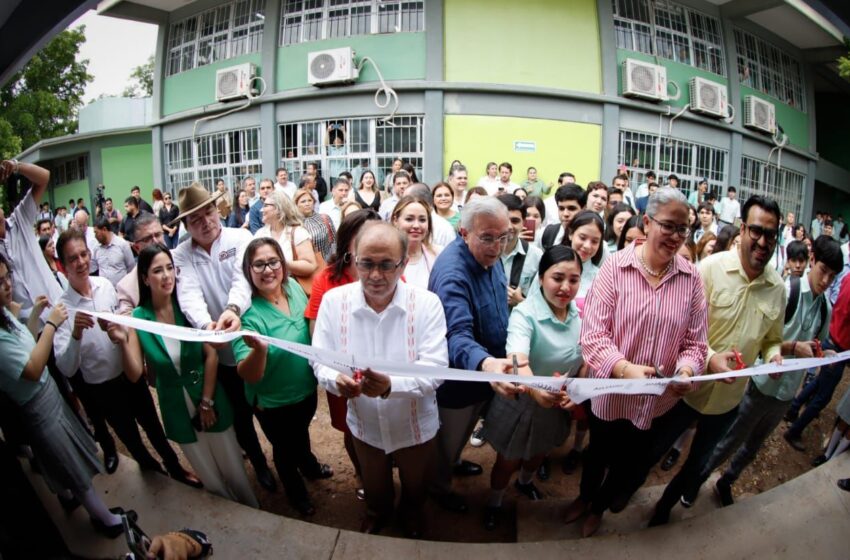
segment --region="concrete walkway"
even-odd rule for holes
[[[690,517],[659,528],[637,530],[649,518],[641,513],[652,499],[653,488],[636,497],[636,503],[618,516],[607,515],[599,535],[590,539],[577,539],[559,524],[561,503],[554,501],[518,511],[518,532],[521,541],[532,537],[536,542],[519,542],[515,544],[471,544],[417,541],[365,535],[316,525],[252,509],[182,485],[158,474],[141,474],[133,461],[123,456],[116,474],[96,477],[95,486],[109,505],[135,509],[140,515],[139,525],[150,535],[190,526],[205,531],[214,543],[216,559],[290,558],[356,560],[478,558],[490,560],[521,557],[560,560],[579,553],[589,558],[653,559],[664,558],[712,559],[777,558],[846,559],[850,556],[850,493],[840,490],[835,483],[838,478],[850,477],[850,455],[845,455],[778,487],[725,508],[715,509],[713,497],[704,493]],[[86,558],[117,558],[126,550],[123,538],[108,541],[95,534],[82,507],[69,516],[62,511],[57,499],[49,492],[40,476],[33,475],[24,461],[23,468],[73,554]],[[476,523],[480,512],[472,512]]]

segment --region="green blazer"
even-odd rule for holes
[[[160,335],[136,330],[147,365],[156,372],[156,385],[165,432],[168,438],[180,444],[184,444],[197,442],[197,436],[193,427],[183,392],[184,387],[197,409],[203,395],[204,365],[203,344],[198,342],[181,342],[181,371],[179,375]],[[217,422],[207,431],[212,432],[222,432],[232,426],[233,420],[232,408],[219,382],[217,382],[213,399],[215,403],[214,408],[217,415]],[[155,311],[148,304],[134,309],[133,316],[140,319],[156,321]],[[176,325],[186,326],[185,318],[176,302],[172,300]]]

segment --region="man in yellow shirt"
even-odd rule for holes
[[[781,348],[786,297],[783,281],[776,271],[767,265],[776,245],[781,212],[775,201],[756,195],[748,199],[742,208],[741,241],[738,249],[715,254],[702,261],[699,266],[709,306],[708,321],[708,369],[711,374],[729,371],[734,367],[735,350],[739,351],[745,365],[751,366],[759,355],[768,361],[782,363]],[[676,437],[696,420],[696,432],[687,460],[666,488],[656,507],[650,526],[665,524],[677,501],[690,508],[703,481],[700,474],[714,449],[733,423],[749,378],[737,378],[705,383],[676,406],[677,418],[669,424],[673,429],[659,433],[653,455],[658,458],[665,453]]]

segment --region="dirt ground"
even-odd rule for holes
[[[472,542],[512,542],[516,540],[515,506],[518,499],[526,499],[510,487],[504,496],[505,517],[497,531],[486,531],[482,525],[482,517],[489,490],[489,473],[495,458],[495,452],[486,444],[478,449],[467,444],[462,456],[485,467],[481,476],[455,480],[455,490],[467,498],[470,508],[466,514],[449,513],[429,501],[426,510],[428,524],[426,538],[441,541]],[[356,481],[353,468],[343,447],[342,434],[331,427],[324,392],[320,390],[319,408],[310,429],[313,451],[321,462],[330,464],[335,473],[331,479],[307,483],[317,513],[306,521],[337,528],[358,531],[366,505],[355,498]],[[811,462],[821,451],[835,420],[835,407],[850,384],[850,377],[845,375],[829,406],[804,433],[805,453],[797,452],[784,441],[782,434],[787,426],[784,421],[772,434],[754,462],[745,472],[734,488],[736,496],[756,494],[766,491],[811,469]],[[560,462],[572,445],[572,434],[567,443],[552,454],[552,476],[547,482],[534,481],[548,499],[568,500],[577,496],[581,469],[568,476],[561,471]],[[246,466],[263,510],[299,519],[298,514],[288,503],[279,483],[276,493],[267,492],[256,483],[251,465],[246,460]],[[657,465],[650,474],[647,485],[665,484],[676,471],[664,472]],[[269,463],[273,468],[271,447],[256,423],[258,433]],[[381,534],[402,537],[399,527],[388,527]]]

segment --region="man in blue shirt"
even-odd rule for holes
[[[271,194],[274,190],[274,185],[270,179],[265,178],[261,180],[259,190],[259,200],[249,209],[249,229],[252,235],[258,230],[263,227],[262,218],[262,210],[265,198]]]
[[[511,363],[505,359],[508,319],[507,281],[500,259],[501,253],[513,235],[505,205],[496,198],[487,197],[473,200],[464,207],[459,237],[443,251],[435,262],[429,281],[429,290],[437,294],[443,305],[447,322],[447,336],[450,368],[502,373],[511,370]],[[464,498],[450,491],[452,475],[476,475],[482,472],[481,466],[467,461],[460,461],[460,454],[474,427],[481,410],[491,398],[493,390],[504,396],[512,396],[517,390],[512,384],[447,381],[436,391],[441,425],[438,437],[438,465],[434,496],[440,505],[449,510],[463,512],[467,509]]]

